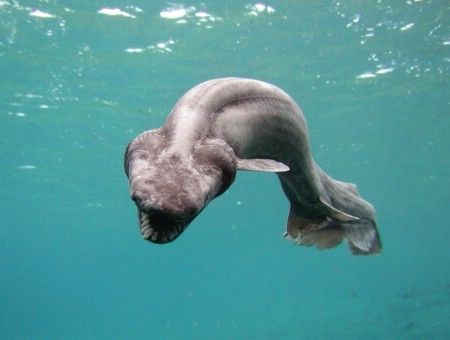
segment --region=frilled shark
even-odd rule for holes
[[[144,239],[154,243],[164,244],[175,240],[213,199],[224,193],[234,181],[237,170],[246,170],[275,172],[278,176],[285,194],[291,204],[284,237],[299,245],[312,246],[322,249],[334,248],[343,241],[347,242],[353,254],[375,254],[381,251],[381,243],[376,224],[374,207],[358,194],[356,185],[335,180],[326,174],[312,159],[307,125],[302,111],[293,99],[278,87],[258,80],[237,78],[222,78],[207,81],[195,86],[180,98],[162,127],[144,132],[128,144],[125,154],[125,170],[129,180],[131,198],[137,206],[140,229]]]

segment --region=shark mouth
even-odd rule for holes
[[[153,243],[162,244],[168,243],[173,241],[185,230],[189,223],[186,219],[178,218],[175,216],[158,211],[149,212],[138,209],[138,214],[140,229],[143,238]]]

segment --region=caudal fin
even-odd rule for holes
[[[358,255],[373,254],[377,254],[381,252],[381,240],[379,235],[374,221],[367,219],[361,219],[356,222],[351,222],[343,223],[342,226],[352,254]]]

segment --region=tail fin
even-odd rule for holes
[[[371,254],[377,254],[381,252],[381,241],[376,227],[375,222],[369,219],[360,219],[356,222],[341,223],[352,254],[358,255]]]

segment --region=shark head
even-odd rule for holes
[[[237,160],[231,147],[222,140],[218,139],[206,139],[197,143],[187,155],[167,150],[163,136],[159,130],[152,130],[143,133],[131,142],[128,146],[125,153],[125,170],[129,180],[131,198],[137,206],[139,224],[143,238],[151,242],[161,244],[168,243],[176,239],[211,200],[220,195],[232,184],[236,176]]]

